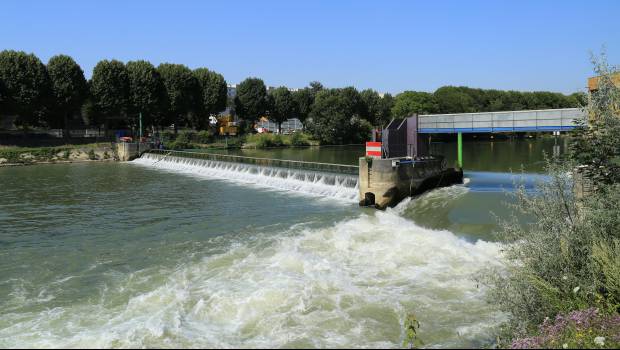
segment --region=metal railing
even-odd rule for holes
[[[472,113],[421,115],[419,117],[419,129],[421,133],[444,133],[467,132],[504,132],[527,131],[558,131],[574,129],[581,122],[586,121],[586,113],[582,109],[576,108],[561,109],[533,110]]]
[[[359,166],[328,163],[310,162],[289,160],[251,157],[231,155],[210,153],[164,150],[152,149],[143,153],[159,154],[165,156],[172,156],[188,158],[201,159],[215,161],[249,164],[259,166],[264,166],[285,168],[292,169],[300,169],[321,172],[326,172],[343,174],[358,175],[359,171]]]

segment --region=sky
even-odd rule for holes
[[[9,49],[34,53],[45,63],[55,54],[69,54],[80,64],[88,78],[97,62],[102,59],[134,60],[145,59],[156,65],[165,62],[184,64],[191,68],[205,67],[223,74],[229,84],[235,84],[250,76],[262,78],[268,86],[305,87],[311,81],[319,81],[329,87],[354,86],[359,89],[371,88],[381,92],[397,93],[405,90],[432,91],[444,85],[527,91],[541,90],[568,93],[585,90],[587,78],[593,75],[590,57],[605,48],[609,63],[620,64],[620,1],[608,0],[573,1],[569,0],[468,1],[361,1],[332,0],[246,1],[154,1],[54,1],[2,0],[0,4],[0,50]]]

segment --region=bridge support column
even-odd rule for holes
[[[463,166],[462,151],[462,133],[460,132],[458,133],[457,142],[457,153],[458,157],[457,164],[459,168],[462,168]]]

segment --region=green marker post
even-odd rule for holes
[[[463,167],[462,148],[462,133],[460,132],[459,131],[457,140],[458,146],[457,154],[458,152],[458,159],[457,164],[458,162],[458,167],[461,168]]]

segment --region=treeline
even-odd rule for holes
[[[413,113],[424,114],[447,113],[463,113],[541,109],[570,108],[582,106],[587,103],[586,94],[577,92],[570,95],[542,91],[532,92],[508,91],[463,87],[445,86],[438,89],[433,93],[406,91],[396,96],[392,111],[395,116],[405,116]]]
[[[308,87],[293,91],[284,86],[269,90],[261,79],[250,77],[237,85],[235,99],[227,98],[227,83],[222,75],[204,68],[192,70],[184,65],[164,63],[156,67],[144,60],[123,63],[116,60],[102,60],[94,67],[91,79],[87,81],[81,68],[71,57],[64,55],[53,56],[45,66],[35,55],[5,49],[0,54],[0,116],[17,116],[16,125],[23,127],[42,126],[68,129],[74,119],[81,119],[84,125],[109,129],[136,128],[141,113],[144,126],[157,129],[173,126],[175,131],[180,127],[188,127],[198,130],[208,130],[209,117],[229,108],[241,120],[241,132],[252,132],[254,123],[264,116],[279,124],[290,118],[299,118],[314,138],[325,144],[357,143],[366,139],[371,128],[383,126],[393,118],[405,117],[412,114],[451,113],[576,107],[585,104],[585,95],[580,93],[568,95],[549,92],[527,92],[488,90],[448,86],[437,89],[434,93],[406,91],[393,97],[389,94],[382,95],[371,89],[359,91],[352,87],[330,89],[317,82],[310,83]]]
[[[39,126],[68,129],[74,119],[81,118],[84,125],[109,129],[136,128],[140,113],[145,127],[161,128],[169,126],[189,126],[199,129],[207,128],[210,116],[225,109],[227,102],[227,84],[222,75],[204,68],[192,70],[183,65],[164,63],[156,67],[144,60],[130,61],[125,64],[116,60],[102,60],[94,67],[91,79],[87,81],[81,68],[71,57],[64,55],[53,56],[45,66],[34,54],[5,50],[0,53],[0,117],[16,116],[15,124],[23,128]]]

